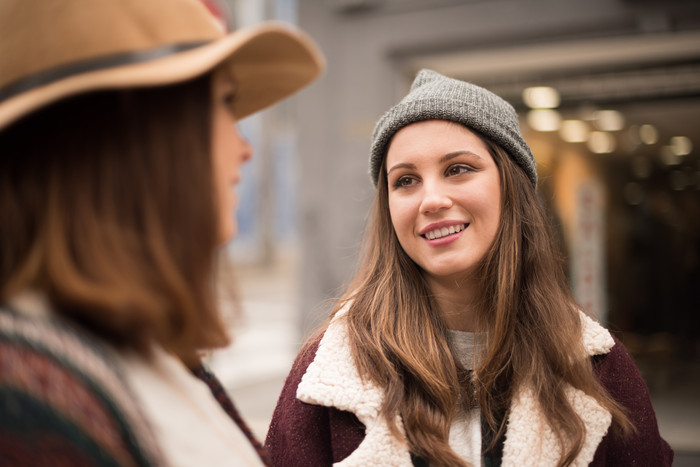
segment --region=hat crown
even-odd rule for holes
[[[411,85],[409,93],[429,82],[433,81],[442,77],[440,74],[432,70],[426,69],[422,69],[416,76],[414,80]]]
[[[150,50],[167,45],[182,44],[208,41],[221,37],[223,33],[217,26],[213,17],[199,0],[3,0],[0,4],[0,29],[3,33],[3,39],[0,43],[0,89],[16,81],[46,71],[110,56]]]

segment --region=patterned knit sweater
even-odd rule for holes
[[[99,338],[56,317],[27,316],[4,305],[0,310],[0,466],[41,465],[63,466],[138,466],[165,465],[164,459],[151,429],[135,401],[134,395],[111,358],[109,349]],[[266,465],[270,465],[262,447],[245,424],[216,378],[201,366],[192,372],[209,386],[217,401],[242,430],[256,449]]]

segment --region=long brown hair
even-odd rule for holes
[[[628,419],[595,378],[590,360],[581,358],[584,353],[580,343],[581,321],[563,270],[563,261],[557,257],[553,234],[534,187],[525,174],[501,148],[483,137],[500,171],[502,199],[501,217],[496,238],[479,267],[480,292],[475,309],[480,330],[487,332],[487,351],[478,364],[473,378],[455,362],[447,340],[447,329],[436,308],[420,269],[401,248],[390,221],[386,167],[382,165],[358,272],[335,311],[348,303],[349,309],[344,318],[347,322],[353,355],[361,375],[384,388],[386,395],[382,413],[395,435],[399,435],[395,420],[401,415],[411,450],[436,465],[465,465],[449,445],[449,430],[457,407],[465,408],[477,402],[486,422],[497,434],[493,442],[504,432],[511,402],[518,387],[526,383],[534,389],[545,415],[559,437],[564,453],[560,465],[568,465],[574,460],[584,441],[585,427],[565,397],[563,381],[586,392],[610,411],[616,424],[626,430],[630,427]]]
[[[3,218],[0,224],[0,300],[5,301],[17,292],[28,288],[43,291],[58,312],[114,343],[145,352],[154,340],[190,364],[197,362],[197,350],[225,345],[229,340],[214,304],[212,276],[217,246],[218,223],[211,162],[210,79],[208,75],[186,83],[166,87],[93,93],[60,102],[20,121],[0,133],[0,205]]]

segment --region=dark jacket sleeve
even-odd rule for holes
[[[317,467],[330,466],[335,462],[339,462],[355,450],[364,437],[364,427],[353,414],[335,409],[301,402],[296,396],[297,388],[307,368],[314,359],[320,338],[316,338],[306,345],[299,354],[286,380],[272,417],[265,444],[274,465],[286,467]]]
[[[601,383],[615,400],[625,408],[626,414],[637,430],[626,437],[622,437],[614,425],[602,441],[591,465],[596,466],[672,466],[673,452],[667,442],[661,437],[648,389],[638,369],[622,344],[617,339],[609,354],[597,358],[594,364],[595,371]]]

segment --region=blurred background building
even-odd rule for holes
[[[580,303],[608,326],[629,347],[650,388],[663,433],[678,453],[677,466],[700,462],[700,112],[700,1],[690,0],[210,0],[224,20],[237,27],[267,19],[279,19],[298,24],[319,42],[329,61],[324,77],[290,101],[244,121],[241,128],[257,150],[246,170],[240,214],[241,234],[229,248],[237,264],[246,316],[239,325],[236,345],[214,357],[214,364],[262,434],[283,379],[301,342],[329,314],[330,300],[340,294],[353,269],[368,208],[374,192],[366,170],[371,131],[377,118],[404,94],[417,71],[425,67],[484,86],[512,102],[521,117],[521,126],[538,162],[541,194],[559,228],[563,253],[568,257],[570,280]]]

